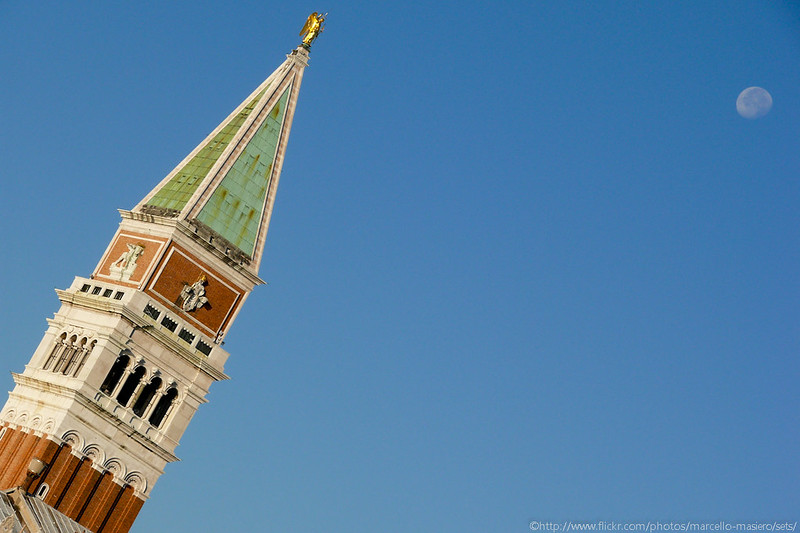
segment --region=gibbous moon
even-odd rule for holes
[[[738,97],[736,103],[737,112],[743,117],[749,119],[756,119],[764,116],[770,111],[773,102],[770,93],[764,89],[759,87],[749,87],[741,92]]]

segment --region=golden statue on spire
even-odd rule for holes
[[[299,35],[303,38],[302,44],[305,48],[310,49],[311,44],[324,29],[324,24],[327,13],[323,15],[317,12],[313,12],[308,18],[304,26]]]

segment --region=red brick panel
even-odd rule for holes
[[[70,486],[66,488],[65,496],[57,510],[75,520],[90,496],[101,474],[91,466],[91,461],[84,459],[80,464],[74,479]]]
[[[0,439],[0,489],[6,488],[2,484],[2,480],[5,475],[6,471],[10,466],[11,460],[13,456],[13,451],[16,449],[13,443],[18,441],[20,437],[18,430],[6,426],[2,426],[6,428],[6,431],[2,439]]]
[[[27,473],[30,460],[33,456],[33,450],[41,439],[33,434],[29,434],[19,430],[16,430],[0,458],[0,464],[4,465],[2,477],[0,477],[0,490],[4,490],[25,485],[27,482]]]
[[[4,436],[3,441],[4,447],[0,456],[0,490],[3,490],[14,487],[6,483],[10,483],[16,469],[19,465],[19,458],[15,454],[26,434],[18,429],[9,428]]]
[[[221,274],[211,268],[188,252],[173,244],[169,248],[162,261],[157,267],[153,278],[145,292],[154,296],[194,324],[199,326],[212,336],[216,335],[227,323],[240,301],[244,291],[236,287]],[[190,285],[199,280],[202,275],[208,280],[204,287],[208,303],[195,311],[185,312],[180,308],[180,294],[186,284]]]
[[[31,433],[27,433],[15,453],[20,460],[13,479],[13,486],[25,486],[27,489],[27,477],[28,467],[31,459],[34,455],[34,450],[39,442],[40,438]]]
[[[166,243],[166,239],[129,232],[121,232],[114,240],[109,250],[102,259],[94,274],[95,279],[114,281],[115,283],[137,287],[145,278],[153,262]],[[129,251],[128,244],[141,246],[143,251],[136,261],[136,266],[128,281],[120,280],[120,276],[111,272],[111,268],[114,263],[120,260],[123,255]]]
[[[128,533],[134,522],[145,501],[134,495],[132,487],[127,487],[106,525],[103,529],[101,533]]]
[[[69,490],[70,480],[73,480],[73,475],[80,466],[80,459],[73,455],[69,446],[64,446],[58,454],[46,475],[45,481],[50,485],[50,490],[45,498],[45,502],[55,508],[59,508],[61,506],[65,496],[65,491]]]
[[[0,441],[0,458],[2,458],[5,450],[8,446],[13,437],[15,430],[7,426],[7,424],[2,424],[4,425],[0,425],[0,432],[4,428],[6,428],[6,432]],[[1,477],[4,470],[5,464],[0,460],[0,475]]]
[[[106,472],[95,492],[91,497],[89,503],[79,521],[84,526],[93,531],[97,531],[102,522],[115,500],[121,488],[115,481],[111,473]]]
[[[49,466],[48,467],[39,478],[35,479],[31,485],[29,491],[30,493],[34,493],[41,483],[43,483],[49,475],[51,470],[51,465],[60,447],[54,442],[46,438],[39,438],[38,444],[34,449],[32,456],[38,458]]]

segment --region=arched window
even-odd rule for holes
[[[144,386],[139,396],[135,402],[133,408],[134,415],[141,417],[144,413],[149,405],[158,389],[162,383],[162,379],[156,377],[151,380],[151,382]]]
[[[169,411],[178,394],[177,390],[174,388],[170,388],[158,401],[149,419],[149,423],[153,426],[157,428],[161,425],[166,415]]]
[[[36,491],[35,496],[40,499],[44,499],[48,492],[50,487],[47,483],[42,483],[38,488]]]
[[[123,374],[129,363],[130,359],[128,355],[121,354],[112,366],[103,383],[100,389],[105,394],[111,395],[118,384]]]
[[[77,349],[76,342],[77,344],[77,336],[74,335],[70,337],[69,341],[64,349],[62,350],[57,362],[53,369],[53,372],[59,372],[63,367],[68,358],[69,358],[74,354]]]
[[[43,367],[46,371],[56,358],[62,349],[65,349],[67,333],[62,333],[59,338],[55,343]]]
[[[87,338],[83,338],[80,342],[75,348],[64,366],[62,373],[67,376],[76,364],[78,359],[85,353],[86,348]]]
[[[133,394],[137,388],[145,374],[145,368],[140,366],[135,369],[133,373],[129,375],[122,387],[117,398],[118,403],[123,406],[127,406]]]
[[[93,350],[95,346],[97,341],[95,340],[91,342],[88,348],[84,353],[73,375],[73,376],[77,377],[80,371],[83,367],[88,357]]]

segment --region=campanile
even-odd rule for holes
[[[175,450],[193,415],[205,399],[212,382],[227,379],[223,367],[229,355],[220,344],[253,287],[264,282],[257,277],[300,87],[312,40],[321,32],[324,16],[314,13],[306,24],[304,42],[215,129],[131,210],[120,210],[121,223],[90,277],[76,277],[68,288],[56,291],[61,304],[24,371],[13,375],[15,386],[0,414],[0,491],[18,488],[92,532],[127,532],[168,462],[176,461]]]

